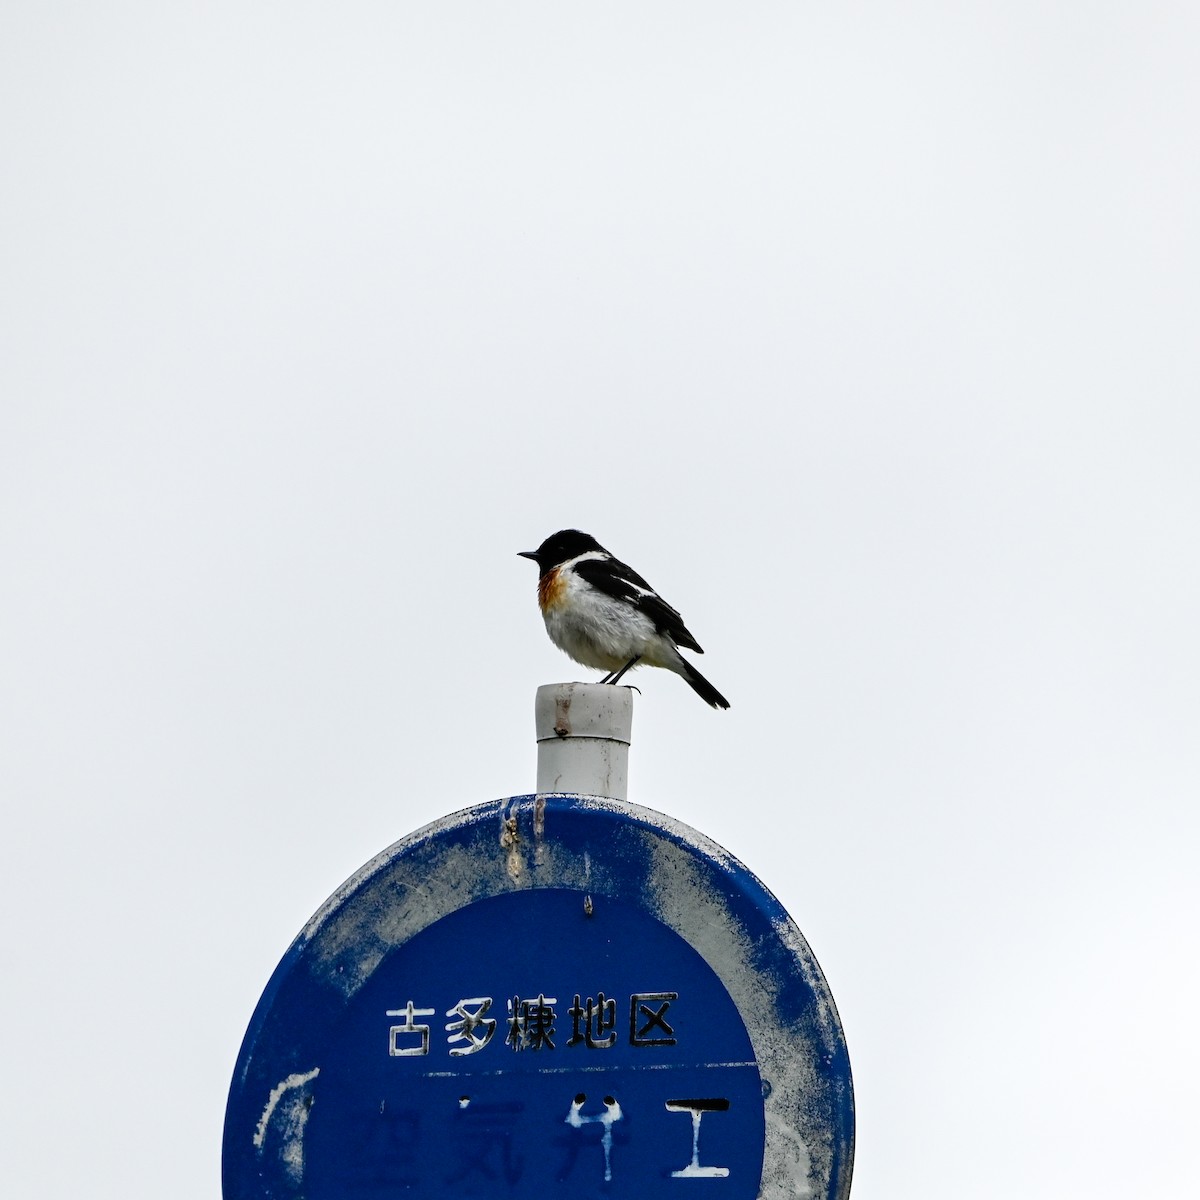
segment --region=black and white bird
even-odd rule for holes
[[[704,653],[675,608],[666,603],[639,574],[608,552],[591,536],[574,528],[553,533],[534,551],[518,552],[539,564],[538,601],[550,639],[577,663],[609,672],[600,682],[615,684],[632,668],[641,664],[663,668],[681,675],[701,698],[712,706],[727,709],[730,703],[680,654],[680,647]]]

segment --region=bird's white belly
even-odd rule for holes
[[[626,604],[615,600],[573,578],[569,584],[570,596],[543,613],[550,639],[574,660],[584,665],[606,671],[616,671],[635,656],[645,656],[652,644],[660,640],[649,617]]]

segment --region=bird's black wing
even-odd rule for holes
[[[586,559],[575,564],[573,568],[585,581],[608,596],[627,602],[650,617],[659,633],[666,633],[676,644],[700,653],[704,652],[693,636],[687,629],[678,611],[664,601],[644,579],[624,563],[614,558],[601,559]]]

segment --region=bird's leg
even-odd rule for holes
[[[617,684],[626,672],[636,664],[640,659],[642,655],[637,655],[632,658],[619,670],[602,681],[613,685]]]

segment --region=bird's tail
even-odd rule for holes
[[[728,709],[731,703],[689,662],[680,656],[682,668],[679,672],[696,693],[707,703],[715,708]]]

